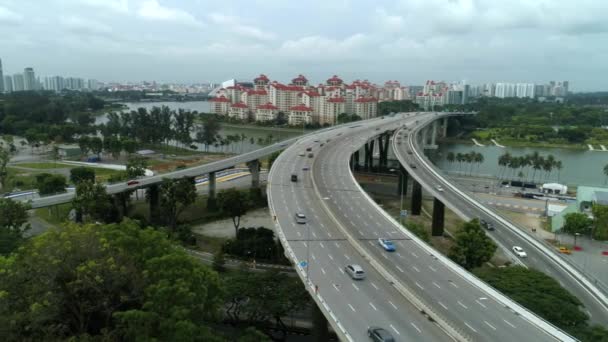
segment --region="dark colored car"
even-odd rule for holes
[[[312,147],[308,147],[307,146],[306,151],[312,151]]]
[[[378,327],[369,327],[368,330],[368,335],[371,339],[372,341],[377,342],[393,342],[395,341],[392,335],[386,330],[382,328]]]
[[[291,181],[293,182],[297,182],[298,180],[298,176],[296,174],[292,174],[291,177]]]
[[[139,181],[133,180],[129,181],[127,183],[128,186],[138,185],[139,183]]]

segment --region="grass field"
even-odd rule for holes
[[[57,163],[53,162],[33,162],[31,163],[23,163],[15,164],[15,166],[26,168],[35,169],[40,169],[42,170],[47,169],[68,168],[72,168],[75,166],[58,162]]]

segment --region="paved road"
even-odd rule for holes
[[[419,151],[418,141],[414,139],[415,133],[410,133],[407,139],[407,144],[395,145],[396,154],[410,175],[420,182],[426,190],[439,199],[448,207],[464,218],[473,218],[478,217],[493,223],[497,227],[495,231],[488,233],[503,249],[507,250],[513,259],[523,263],[527,266],[541,271],[556,279],[563,286],[579,298],[586,308],[592,322],[604,325],[608,324],[608,309],[601,304],[591,293],[559,265],[538,249],[529,243],[519,235],[491,217],[483,211],[458,194],[426,168],[416,154],[408,154],[412,147]],[[509,251],[516,245],[522,247],[528,254],[527,258],[519,259]],[[443,174],[440,170],[432,165],[427,159],[423,157],[436,172]],[[436,186],[440,184],[445,190],[441,192],[437,191]],[[451,183],[455,188],[466,191],[457,184]],[[417,166],[415,171],[411,165]]]
[[[313,191],[310,172],[301,170],[305,166],[311,167],[313,159],[298,156],[306,147],[315,145],[313,153],[318,153],[318,144],[313,144],[311,140],[332,138],[342,130],[337,130],[328,134],[320,134],[315,137],[299,142],[296,146],[285,151],[274,163],[268,183],[268,190],[270,206],[275,209],[280,228],[289,245],[293,250],[295,258],[294,263],[309,260],[308,275],[313,288],[318,285],[318,294],[328,305],[332,313],[349,334],[352,341],[367,341],[366,330],[369,325],[377,325],[385,327],[400,341],[445,341],[450,340],[439,327],[426,318],[389,283],[371,267],[366,267],[366,263],[336,226],[320,204],[320,200]],[[357,263],[366,268],[367,276],[364,281],[353,281],[344,272],[344,267],[351,263]],[[296,224],[294,218],[295,212],[305,212],[309,221],[304,225]],[[290,181],[290,174],[299,174],[299,181],[295,183]],[[330,316],[327,320],[338,330],[336,323]],[[299,274],[305,278],[306,274]]]
[[[434,254],[420,247],[411,237],[380,211],[364,196],[349,170],[349,157],[359,146],[378,133],[362,127],[323,148],[317,155],[313,171],[321,198],[329,198],[326,202],[330,210],[341,222],[348,231],[369,254],[419,298],[464,335],[476,341],[506,340],[535,341],[549,341],[554,339],[528,321],[515,314],[511,310],[477,287],[471,284],[436,258]],[[389,254],[379,246],[376,240],[381,237],[393,239],[397,246],[397,251]]]

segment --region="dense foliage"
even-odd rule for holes
[[[223,292],[217,274],[172,245],[161,232],[142,228],[130,220],[120,224],[104,225],[69,225],[63,228],[49,231],[28,241],[24,247],[8,258],[0,258],[0,324],[3,328],[2,339],[6,341],[37,340],[83,339],[89,336],[102,336],[108,340],[214,341],[219,339],[207,329],[208,322],[217,318],[222,304]]]
[[[469,270],[480,266],[491,259],[497,248],[496,244],[487,236],[481,227],[478,218],[464,223],[459,231],[455,235],[455,243],[450,249],[448,255],[450,258],[465,268]]]
[[[16,249],[20,244],[24,242],[24,234],[30,227],[28,220],[29,217],[27,211],[29,209],[29,205],[9,199],[0,198],[0,255],[5,255],[10,253]]]
[[[280,262],[284,263],[286,262],[280,242],[276,239],[273,231],[263,227],[251,228],[242,228],[238,230],[236,238],[226,241],[222,248],[223,252],[240,258],[258,260],[263,260],[274,263]]]
[[[410,100],[399,100],[397,101],[384,101],[378,103],[378,115],[387,115],[391,113],[408,112],[415,111],[418,109],[418,105]]]
[[[594,217],[592,229],[593,234],[593,238],[597,240],[604,241],[608,240],[608,206],[606,205],[594,204],[592,208],[593,217]]]
[[[507,268],[479,269],[473,271],[476,275],[509,297],[553,324],[576,336],[583,341],[608,341],[608,331],[600,326],[588,327],[588,317],[583,311],[579,309],[582,305],[578,299],[560,286],[557,281],[541,272],[536,270],[516,266]]]

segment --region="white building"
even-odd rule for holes
[[[241,102],[236,102],[238,103],[235,103],[230,106],[229,117],[234,118],[241,120],[248,120],[249,118],[249,109],[247,105],[245,103]]]
[[[312,115],[313,109],[304,105],[303,103],[299,105],[295,106],[289,108],[288,121],[289,125],[295,125],[312,124]]]
[[[38,83],[37,83],[35,74],[33,68],[29,67],[24,69],[23,77],[24,83],[24,89],[22,90],[37,90],[38,88]]]
[[[271,121],[276,119],[278,115],[279,109],[278,111],[278,107],[274,106],[272,103],[268,102],[268,103],[261,105],[260,105],[256,108],[255,115],[255,120],[260,122]]]

